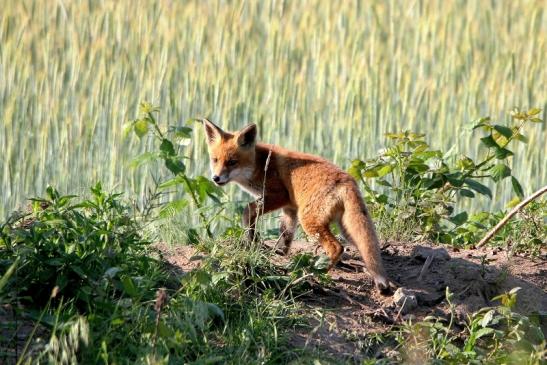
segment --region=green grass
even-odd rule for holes
[[[334,283],[326,272],[328,261],[305,252],[296,255],[285,265],[274,264],[271,259],[273,252],[248,243],[235,236],[213,239],[202,239],[196,246],[194,260],[200,260],[199,266],[181,272],[169,267],[141,233],[141,222],[135,218],[122,195],[105,193],[99,184],[92,187],[89,199],[61,195],[50,187],[46,198],[36,199],[32,210],[23,216],[12,216],[7,222],[0,221],[0,330],[0,362],[23,364],[76,363],[89,364],[307,364],[355,364],[345,351],[328,356],[326,346],[337,338],[323,337],[320,348],[297,345],[293,340],[295,332],[315,336],[317,320],[322,324],[328,305],[322,309],[309,307],[304,297],[327,300],[314,290]],[[355,355],[366,357],[365,364],[420,363],[458,364],[463,363],[542,364],[546,351],[545,337],[542,331],[540,314],[532,313],[527,316],[511,311],[517,301],[519,287],[495,297],[502,305],[483,308],[464,319],[459,316],[452,302],[453,294],[446,288],[446,299],[449,317],[431,315],[418,322],[411,317],[380,333],[358,330],[345,333],[346,339],[361,343]]]
[[[453,143],[474,156],[477,146],[468,138],[459,139],[462,124],[479,116],[505,117],[511,105],[546,108],[546,71],[544,56],[547,52],[545,10],[541,1],[410,1],[336,2],[324,1],[263,2],[169,1],[138,3],[126,1],[89,2],[1,0],[0,5],[0,179],[0,218],[24,202],[26,197],[42,194],[48,182],[65,191],[80,193],[98,179],[108,187],[141,193],[149,176],[147,169],[130,170],[127,161],[145,147],[123,139],[122,124],[135,116],[139,100],[149,100],[162,108],[164,120],[181,123],[190,117],[208,116],[227,128],[238,128],[250,121],[259,123],[261,139],[326,156],[347,168],[351,159],[372,157],[385,142],[382,133],[409,129],[427,133],[433,147],[448,149]],[[536,125],[530,132],[530,143],[534,148],[519,147],[511,167],[520,180],[525,182],[525,193],[531,192],[547,181],[544,157],[547,153],[545,125]],[[198,127],[189,150],[191,174],[206,174],[205,145]],[[493,192],[500,207],[509,199],[510,185]]]
[[[171,273],[141,234],[141,228],[119,194],[107,194],[96,184],[89,199],[60,195],[53,189],[48,189],[48,197],[39,200],[32,211],[22,217],[14,217],[0,225],[0,316],[2,323],[0,338],[0,362],[11,363],[18,358],[22,363],[62,363],[63,357],[86,364],[181,363],[286,363],[305,351],[289,347],[289,341],[293,328],[304,323],[301,307],[293,298],[299,292],[298,275],[306,273],[302,264],[288,276],[282,267],[274,266],[257,246],[250,247],[235,239],[201,241],[200,248],[206,253],[198,269],[182,273]],[[28,345],[20,344],[15,351],[14,328]],[[18,321],[26,320],[29,328],[42,327],[40,331],[21,329]],[[13,314],[12,307],[17,307],[17,318]],[[315,273],[320,277],[324,276],[324,271]]]

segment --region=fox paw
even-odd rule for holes
[[[397,289],[398,285],[384,276],[376,276],[374,279],[375,286],[379,293],[383,295],[392,295],[395,290]]]

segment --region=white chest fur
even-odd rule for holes
[[[262,193],[262,186],[256,186],[251,182],[251,178],[253,174],[253,170],[249,168],[244,168],[242,169],[238,169],[233,171],[230,175],[231,179],[235,182],[244,190],[250,194],[255,197],[259,197]]]
[[[262,195],[262,189],[258,187],[255,187],[250,184],[247,182],[239,181],[235,181],[242,189],[250,194],[256,198],[257,198]]]

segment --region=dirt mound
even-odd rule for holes
[[[421,319],[429,315],[448,318],[451,312],[445,297],[446,286],[454,295],[452,301],[456,308],[457,320],[463,325],[466,315],[483,307],[495,305],[490,299],[517,286],[521,288],[515,310],[525,314],[536,312],[547,313],[547,262],[544,257],[536,259],[508,255],[503,251],[486,248],[478,250],[456,250],[446,247],[398,243],[390,243],[383,247],[382,254],[386,270],[392,279],[402,288],[395,296],[382,296],[376,291],[356,249],[347,245],[342,259],[343,263],[329,273],[335,282],[330,287],[314,286],[312,293],[300,298],[306,311],[318,310],[322,315],[307,328],[301,329],[294,334],[292,341],[296,347],[316,346],[338,358],[359,358],[355,353],[362,353],[366,346],[370,356],[374,356],[374,347],[368,348],[365,335],[389,330],[392,326],[410,318]],[[199,260],[194,260],[197,254],[193,248],[185,246],[169,247],[160,243],[158,247],[173,270],[190,271],[199,265]],[[313,244],[303,241],[294,241],[289,256],[272,255],[272,261],[282,265],[288,263],[292,255],[301,252],[312,252],[317,251]],[[276,242],[269,241],[265,244],[271,248]],[[546,323],[542,323],[545,332]]]

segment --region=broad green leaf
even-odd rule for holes
[[[464,181],[465,180],[461,179],[462,175],[460,172],[458,172],[454,173],[446,174],[445,176],[452,186],[459,187],[460,187],[463,185]]]
[[[215,304],[211,303],[207,303],[208,310],[211,317],[217,317],[223,320],[223,322],[225,318],[224,313],[220,307]]]
[[[80,266],[76,265],[70,265],[70,268],[82,278],[84,279],[88,277],[87,276],[85,272],[84,272]]]
[[[481,325],[483,328],[488,326],[492,320],[493,318],[495,313],[494,310],[489,310],[484,316],[482,320],[481,321]]]
[[[443,156],[442,152],[437,150],[428,150],[426,151],[415,153],[415,156],[423,160],[423,161],[427,161],[428,159],[435,158],[439,158],[443,157]],[[454,146],[450,149],[454,148]],[[446,157],[446,156],[444,157],[445,159]]]
[[[509,127],[499,125],[495,125],[494,128],[497,132],[504,136],[504,137],[509,138],[512,136],[513,132]]]
[[[181,212],[188,204],[188,201],[185,199],[178,199],[180,200],[175,200],[165,204],[161,208],[158,214],[161,219],[169,218],[174,216]]]
[[[133,159],[128,165],[132,168],[136,168],[144,164],[149,163],[156,160],[158,157],[156,153],[150,152],[146,152],[142,154]]]
[[[59,196],[59,195],[58,191],[51,186],[49,186],[46,188],[46,192],[48,196],[48,197],[50,200],[54,200],[58,198]]]
[[[165,161],[165,166],[175,175],[186,172],[185,171],[185,166],[181,159],[173,158],[166,158]]]
[[[215,285],[219,283],[220,281],[228,279],[230,276],[231,275],[227,272],[219,272],[221,273],[216,273],[212,274],[212,281],[213,285]],[[200,258],[203,259],[203,257]]]
[[[474,198],[475,196],[475,195],[471,190],[465,189],[460,189],[459,192],[460,195],[465,197]]]
[[[513,155],[513,152],[505,148],[498,148],[496,149],[495,150],[495,157],[498,159],[504,159],[508,157]]]
[[[425,164],[420,160],[415,160],[410,162],[408,166],[407,171],[413,174],[415,173],[419,174],[425,172],[429,170],[429,166]],[[393,166],[392,169],[393,171]]]
[[[131,277],[124,274],[121,278],[121,282],[125,293],[132,297],[137,297],[138,293],[137,289]]]
[[[364,177],[371,178],[376,177],[378,176],[377,172],[372,169],[368,170],[365,170],[363,174]]]
[[[440,188],[444,185],[444,181],[440,174],[436,174],[433,178],[423,178],[422,181],[423,187],[428,190],[431,190]]]
[[[509,140],[509,139],[504,136],[496,131],[495,130],[492,134],[493,137],[498,146],[505,146],[508,144]]]
[[[502,163],[495,165],[490,171],[492,179],[496,182],[498,182],[507,177],[511,175],[511,169],[506,165]]]
[[[348,173],[353,177],[358,180],[361,178],[361,172],[366,166],[365,162],[364,162],[360,160],[356,159],[354,160],[353,160],[349,169],[348,168]]]
[[[173,127],[169,130],[173,133],[173,137],[178,141],[184,139],[189,139],[191,138],[192,128],[188,127]]]
[[[494,331],[494,329],[493,328],[485,327],[487,328],[482,328],[477,331],[475,335],[477,340],[479,338],[480,338],[486,335],[492,334]]]
[[[176,153],[173,145],[172,142],[167,139],[163,138],[160,146],[160,150],[164,155],[168,156],[172,156],[176,155]]]
[[[464,182],[468,187],[477,192],[483,195],[490,196],[488,197],[492,198],[492,194],[490,189],[486,186],[482,184],[475,180],[468,178],[466,178]]]
[[[202,176],[199,176],[191,181],[194,183],[192,185],[194,190],[197,190],[199,198],[202,203],[208,197],[209,197],[216,202],[220,204],[218,197],[223,194],[223,190],[219,187],[215,185],[212,181]]]
[[[193,278],[197,284],[198,284],[203,288],[205,288],[211,284],[212,280],[212,278],[210,274],[203,270],[195,270],[193,274]]]
[[[470,158],[466,156],[463,155],[457,160],[456,165],[457,167],[463,170],[467,170],[473,168],[475,165],[474,161]]]
[[[140,139],[148,133],[148,120],[146,119],[140,119],[136,121],[135,121],[133,125],[134,130],[136,134]]]
[[[530,121],[536,123],[541,123],[544,121],[540,118],[531,118]]]
[[[533,108],[527,111],[528,116],[533,116],[539,114],[541,111],[541,109],[537,108]]]
[[[464,223],[468,220],[468,213],[464,211],[454,216],[449,218],[449,220],[457,226],[459,226]]]
[[[513,176],[512,175],[511,180],[512,186],[515,193],[520,199],[523,199],[524,197],[524,193],[521,185],[517,179]]]
[[[379,171],[383,169],[384,169],[383,172],[386,172],[386,175],[389,171],[389,165],[385,163],[382,164],[378,163],[380,164],[373,165],[366,168],[364,174],[365,177],[379,177]]]
[[[513,139],[521,142],[527,144],[529,141],[528,137],[518,132],[518,128],[517,127],[513,127],[514,134]]]
[[[378,177],[382,177],[386,175],[392,171],[393,171],[394,167],[391,165],[386,165],[377,170],[377,175]]]
[[[159,189],[164,189],[175,186],[180,185],[181,185],[184,183],[184,179],[180,176],[176,176],[172,178],[165,181],[159,185],[158,186]]]
[[[360,170],[354,166],[350,166],[348,170],[348,172],[354,179],[359,180],[361,177]]]
[[[486,147],[491,148],[498,148],[499,146],[491,135],[489,135],[489,136],[481,138],[481,141]]]

